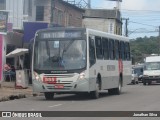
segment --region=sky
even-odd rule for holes
[[[128,26],[129,34],[128,34],[131,39],[134,39],[138,37],[143,37],[148,36],[146,37],[154,36],[158,36],[159,34],[160,18],[160,0],[122,0],[120,7],[121,8],[122,18],[129,18],[129,22]],[[103,9],[113,9],[115,6],[116,8],[116,2],[105,0],[91,0],[91,6],[92,8]],[[125,23],[125,21],[123,21],[123,26]],[[124,25],[122,29],[124,30]]]

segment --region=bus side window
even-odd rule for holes
[[[114,45],[115,53],[115,57],[117,61],[119,58],[119,41],[117,40],[115,40],[115,47]]]
[[[96,49],[96,53],[97,59],[103,59],[103,53],[102,46],[102,42],[101,37],[95,37]]]
[[[108,38],[102,38],[103,47],[103,51],[104,59],[107,60],[109,59],[109,55],[108,42]]]
[[[125,44],[125,49],[126,47],[125,51],[126,55],[126,60],[130,60],[130,50],[129,43],[127,42]]]
[[[119,47],[120,45],[120,59],[124,60],[124,56],[125,58],[124,53],[124,49],[125,51],[124,46],[124,42],[121,41]]]
[[[115,59],[115,54],[114,45],[114,41],[115,40],[111,39],[109,41],[109,47],[110,59],[113,60]]]
[[[96,60],[95,55],[95,51],[94,38],[93,40],[90,36],[89,39],[89,55],[90,67],[94,64],[95,64]]]

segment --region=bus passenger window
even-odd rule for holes
[[[103,49],[104,59],[107,60],[109,59],[109,55],[108,42],[108,38],[102,38],[103,45]]]
[[[95,64],[96,60],[95,56],[95,52],[94,39],[91,39],[91,37],[89,37],[89,55],[90,67],[94,64]]]
[[[114,41],[115,40],[111,39],[109,41],[109,47],[110,59],[113,60],[115,59],[115,55],[114,46]]]
[[[95,37],[96,49],[96,53],[97,59],[103,59],[103,55],[102,44],[101,37]]]
[[[130,60],[130,47],[128,42],[125,43],[126,51],[126,60]]]
[[[119,41],[117,40],[115,40],[115,47],[114,45],[115,53],[115,57],[117,61],[119,58]]]
[[[125,58],[124,54],[125,50],[124,52],[125,48],[124,50],[124,42],[121,41],[119,45],[120,47],[120,59],[125,60],[125,59],[124,56]]]

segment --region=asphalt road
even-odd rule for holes
[[[52,111],[160,111],[160,84],[156,84],[147,86],[143,86],[141,82],[140,84],[136,85],[128,85],[124,87],[123,86],[122,94],[120,95],[109,95],[107,91],[103,91],[100,95],[100,98],[95,100],[90,98],[86,96],[68,95],[70,94],[62,95],[56,95],[54,100],[49,101],[45,100],[44,96],[32,97],[21,99],[11,101],[1,102],[0,103],[0,111]],[[127,119],[136,120],[145,120],[143,119],[152,120],[159,120],[160,118],[143,118],[145,117],[137,118],[125,118],[107,118],[109,117],[104,118],[102,117],[98,118],[96,117],[92,118],[88,117],[89,118],[85,118],[85,120],[109,120],[107,119],[116,120],[120,120],[118,119],[125,120],[129,120]],[[74,117],[68,118],[70,117],[65,117],[65,120],[68,120],[73,119],[71,120],[78,119],[76,120],[84,119],[83,117],[79,117],[75,118]],[[59,120],[64,120],[64,118],[62,117],[55,117],[54,119]],[[49,119],[53,119],[54,118],[47,118]]]

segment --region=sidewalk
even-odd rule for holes
[[[29,84],[28,88],[24,89],[16,89],[15,86],[15,82],[3,82],[1,83],[0,94],[0,102],[5,101],[12,100],[16,99],[25,98],[29,96],[32,96],[32,86],[30,85]]]

